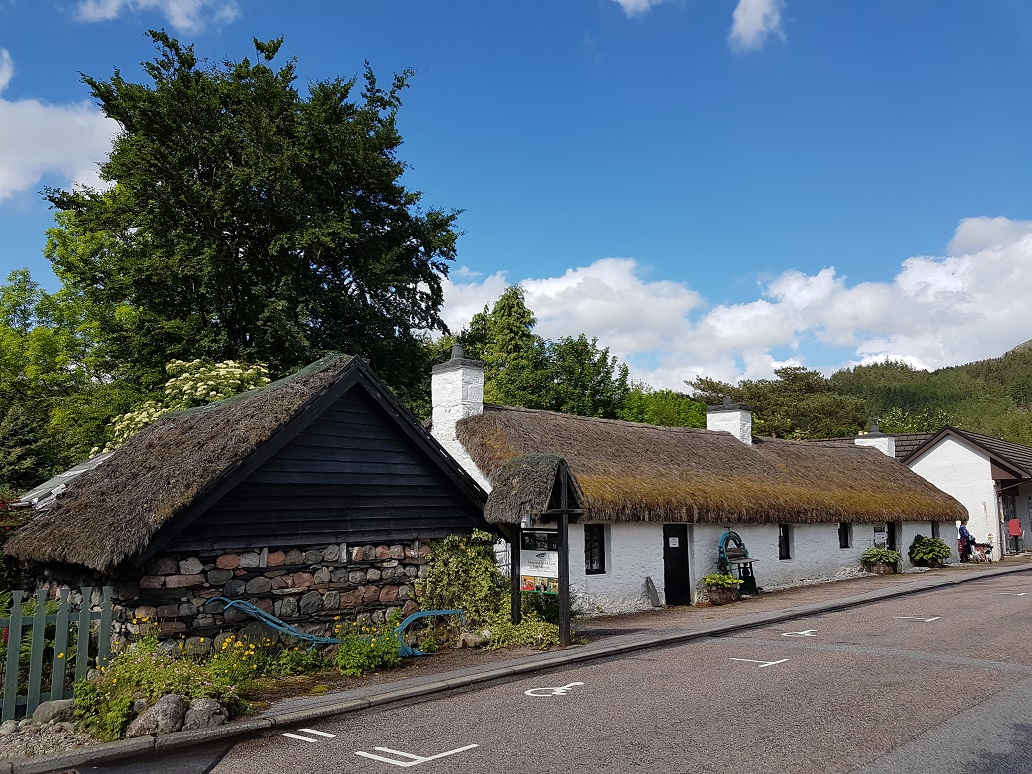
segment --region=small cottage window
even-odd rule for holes
[[[602,574],[606,573],[605,552],[605,526],[601,524],[585,524],[584,532],[585,574]]]
[[[934,520],[931,524],[931,537],[936,539],[940,539],[940,523]]]
[[[847,549],[851,547],[851,525],[846,522],[840,522],[838,528],[839,545],[841,549]]]
[[[784,560],[791,559],[791,534],[790,525],[786,524],[779,524],[779,559]]]

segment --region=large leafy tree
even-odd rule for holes
[[[475,314],[470,324],[459,336],[467,356],[485,361],[485,401],[496,404],[546,409],[581,415],[615,418],[629,389],[627,367],[609,355],[609,348],[599,348],[597,339],[588,340],[584,334],[552,340],[545,339],[532,332],[537,319],[525,303],[525,290],[516,284],[506,289],[493,306]]]
[[[109,190],[47,191],[47,198],[60,210],[46,250],[62,280],[91,303],[98,344],[118,374],[154,389],[165,380],[164,365],[171,360],[205,359],[268,363],[273,376],[282,375],[332,349],[365,356],[395,385],[411,377],[405,364],[420,351],[419,331],[446,330],[439,313],[442,300],[441,281],[455,252],[457,212],[420,208],[421,195],[401,185],[405,164],[396,156],[403,139],[395,126],[402,92],[412,72],[397,75],[388,89],[381,88],[367,63],[362,80],[340,78],[312,83],[304,97],[295,89],[295,61],[271,68],[282,41],[255,42],[257,58],[204,67],[192,50],[162,32],[150,32],[159,56],[143,64],[149,83],[131,83],[117,70],[108,80],[82,76],[104,113],[121,125],[108,161],[101,165],[101,177],[114,185]]]
[[[141,395],[123,383],[110,379],[95,356],[87,306],[82,298],[66,288],[49,294],[24,269],[10,273],[7,284],[0,286],[0,481],[16,489],[32,485],[56,470],[82,460],[104,435],[104,427],[112,415],[124,410]]]
[[[790,366],[774,370],[777,379],[743,380],[737,385],[702,377],[686,383],[695,391],[695,397],[710,405],[721,403],[724,396],[729,396],[735,401],[749,405],[754,411],[754,430],[757,434],[799,439],[852,436],[866,428],[868,409],[863,399],[840,393],[837,386],[818,372],[798,366]]]

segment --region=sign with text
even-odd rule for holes
[[[520,560],[521,590],[540,593],[557,594],[559,572],[558,531],[524,530],[520,534]]]

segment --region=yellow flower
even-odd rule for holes
[[[64,657],[64,653],[62,652],[57,655],[58,660],[59,659],[63,659]]]

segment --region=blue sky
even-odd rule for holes
[[[892,356],[929,369],[996,355],[1032,337],[1027,297],[1032,281],[1032,9],[1027,0],[576,0],[529,2],[282,2],[278,0],[0,0],[0,272],[27,266],[48,288],[57,285],[41,252],[52,216],[38,193],[44,186],[92,181],[116,128],[99,115],[77,73],[144,79],[139,63],[155,55],[145,30],[164,27],[213,62],[253,55],[252,38],[286,37],[282,52],[297,57],[301,82],[359,73],[366,58],[382,78],[408,67],[417,71],[400,113],[408,182],[432,206],[461,209],[459,257],[446,288],[445,317],[457,329],[510,283],[523,282],[543,336],[589,334],[632,366],[633,375],[657,386],[677,387],[699,373],[726,379],[767,376],[782,362],[825,370]]]

